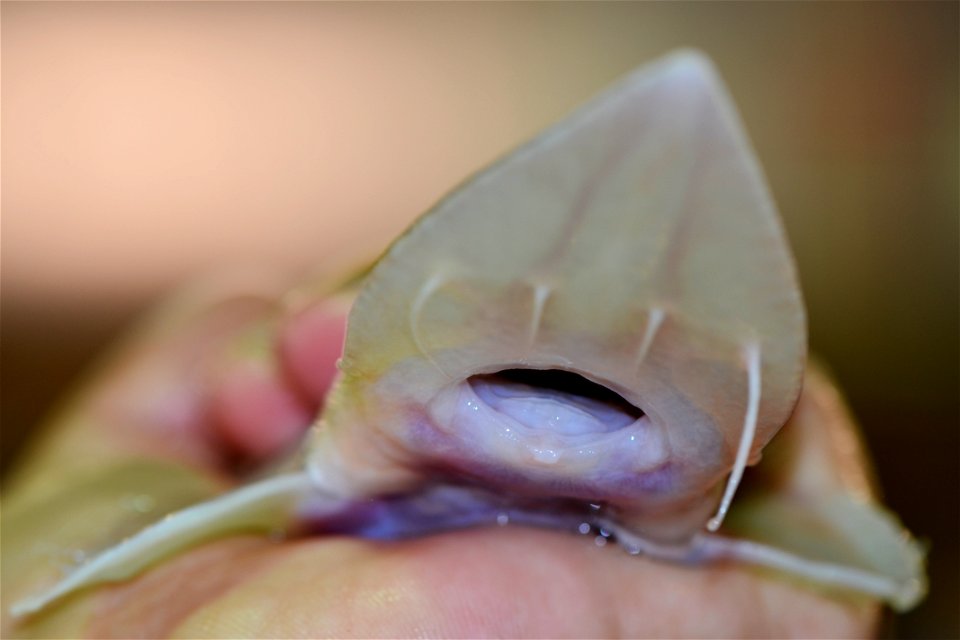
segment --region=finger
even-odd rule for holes
[[[150,635],[168,637],[822,637],[866,637],[871,632],[872,608],[863,602],[836,600],[805,588],[733,566],[691,569],[630,557],[612,547],[600,548],[568,535],[528,529],[494,528],[440,535],[402,543],[382,544],[341,538],[311,539],[280,546],[240,538],[212,545],[177,559],[130,584],[102,593],[87,636],[116,637],[147,630]]]
[[[235,457],[237,466],[256,465],[294,447],[308,427],[314,414],[315,406],[301,398],[272,368],[268,369],[249,363],[242,363],[223,373],[211,391],[208,409],[209,428],[216,436],[225,461]]]
[[[209,281],[183,292],[151,314],[104,357],[82,385],[49,422],[13,481],[18,485],[36,481],[46,485],[68,473],[102,467],[112,462],[144,457],[178,462],[203,469],[216,469],[221,457],[205,429],[205,380],[209,375],[208,363],[215,361],[238,333],[277,312],[276,292],[281,290],[276,279],[244,277]]]
[[[262,463],[296,447],[317,414],[336,373],[336,362],[341,353],[346,319],[346,307],[341,302],[324,300],[315,303],[289,317],[253,329],[252,334],[237,341],[234,355],[227,356],[211,386],[209,409],[210,427],[226,449],[248,464]]]
[[[293,316],[282,330],[279,343],[280,354],[283,364],[293,383],[310,399],[318,403],[322,402],[333,382],[337,369],[336,363],[342,354],[349,300],[339,297],[333,297],[316,303]]]

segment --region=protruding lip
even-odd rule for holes
[[[414,447],[435,463],[473,481],[533,495],[594,501],[617,501],[625,504],[643,502],[659,503],[675,489],[678,468],[670,457],[667,440],[661,428],[638,408],[629,404],[615,392],[588,381],[583,388],[585,395],[577,396],[570,401],[578,404],[570,411],[577,420],[582,409],[591,427],[600,423],[584,406],[620,421],[612,427],[587,428],[582,432],[571,433],[526,425],[486,402],[482,396],[495,394],[496,389],[482,389],[490,380],[489,374],[483,374],[480,384],[468,377],[442,390],[426,407],[427,415]],[[547,395],[558,392],[558,405],[564,410],[565,392],[549,389]],[[561,382],[579,384],[565,373]],[[517,378],[508,376],[509,385]],[[530,381],[521,374],[520,379]]]
[[[618,393],[575,372],[556,369],[506,369],[495,373],[472,376],[465,381],[480,400],[496,411],[511,417],[530,431],[547,431],[566,436],[610,433],[629,426],[645,416],[643,410],[630,403]]]

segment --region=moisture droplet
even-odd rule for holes
[[[586,522],[582,522],[578,527],[579,533],[585,535],[589,533],[591,529],[591,525]]]
[[[531,447],[531,452],[535,460],[538,462],[546,464],[554,464],[558,462],[560,455],[558,451],[552,449]]]
[[[139,513],[147,513],[153,510],[155,503],[154,498],[148,495],[143,494],[134,496],[130,502],[132,508]]]
[[[600,510],[601,506],[600,504],[594,503],[589,503],[589,507],[593,510]]]
[[[600,535],[605,538],[609,538],[611,536],[611,532],[606,529],[601,527],[599,531]]]
[[[506,526],[509,522],[509,515],[504,512],[500,512],[496,517],[496,521],[499,526]]]
[[[73,550],[61,549],[54,557],[55,564],[57,569],[62,576],[68,576],[77,569],[79,565],[83,564],[87,558],[87,554],[81,550]]]
[[[601,547],[605,546],[607,543],[607,538],[604,537],[600,535],[599,535],[595,537],[594,541],[596,545],[596,546]]]

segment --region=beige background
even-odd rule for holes
[[[770,179],[793,244],[809,304],[812,345],[834,367],[866,429],[890,500],[914,530],[933,539],[934,595],[926,607],[900,622],[903,635],[954,635],[956,630],[958,309],[958,18],[957,3],[387,4],[2,3],[2,210],[3,418],[5,456],[92,354],[136,312],[177,282],[229,265],[260,264],[298,269],[373,253],[461,178],[561,116],[622,73],[677,46],[698,46],[714,57],[739,105]]]

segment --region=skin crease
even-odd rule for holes
[[[874,633],[879,607],[863,600],[833,598],[773,576],[734,565],[688,569],[628,556],[612,544],[602,549],[581,536],[509,526],[460,532],[395,543],[381,543],[337,537],[293,539],[278,543],[247,535],[216,541],[174,557],[133,580],[86,591],[69,600],[82,602],[82,614],[70,619],[62,635],[93,637],[574,637],[865,637]],[[320,302],[290,313],[268,297],[233,297],[216,304],[205,302],[131,341],[67,411],[67,416],[89,414],[98,419],[65,422],[35,454],[11,493],[27,493],[50,481],[79,444],[88,443],[105,461],[147,455],[179,462],[229,484],[231,470],[248,468],[275,453],[294,447],[329,386],[343,335],[343,308]],[[237,342],[249,339],[251,326],[267,336],[263,351],[238,355]],[[16,626],[5,616],[3,637],[35,635],[39,619]],[[13,581],[4,585],[5,594],[19,596],[26,589]],[[63,526],[70,527],[71,514],[65,514]]]

